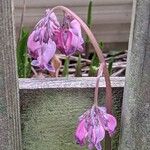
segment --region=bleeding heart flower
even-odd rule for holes
[[[28,39],[27,46],[28,46],[28,50],[29,54],[33,60],[31,64],[31,65],[36,66],[42,69],[46,69],[46,70],[54,72],[55,71],[50,62],[54,55],[56,51],[56,45],[54,41],[52,39],[53,33],[59,26],[59,22],[58,22],[55,14],[54,13],[50,13],[50,10],[46,10],[46,16],[39,21],[35,29],[30,35]]]
[[[28,51],[31,57],[35,58],[39,57],[38,56],[37,50],[41,48],[41,45],[39,40],[38,39],[38,34],[40,34],[35,32],[37,31],[33,31],[30,35],[27,42]]]
[[[40,49],[36,50],[38,51],[38,55],[37,59],[34,60],[30,63],[34,66],[36,66],[42,69],[45,69],[52,72],[55,72],[55,70],[51,64],[50,63],[50,62],[54,55],[56,50],[56,46],[55,42],[54,42],[51,40],[50,39],[48,43],[43,43]]]
[[[50,62],[56,51],[56,46],[63,54],[70,55],[74,54],[77,50],[79,51],[83,51],[83,49],[82,45],[84,41],[83,40],[81,32],[81,28],[79,23],[77,20],[68,18],[66,16],[66,20],[65,24],[68,26],[62,26],[60,25],[54,12],[51,12],[48,8],[45,15],[37,24],[34,31],[31,33],[28,39],[27,45],[29,54],[33,60],[31,64],[34,66],[37,66],[41,68],[41,69],[45,69],[49,71],[52,71],[53,69]]]
[[[87,130],[86,130],[85,126],[86,122],[85,124],[85,119],[83,119],[79,124],[76,131],[75,135],[76,139],[76,142],[82,146],[84,143],[85,145],[85,140],[88,134]]]
[[[79,124],[76,131],[75,138],[78,144],[79,143],[82,147],[82,145],[86,144],[86,142],[88,143],[88,147],[90,150],[94,149],[94,146],[97,150],[101,150],[102,148],[100,142],[104,139],[105,135],[105,130],[109,132],[110,136],[113,133],[117,125],[117,121],[116,121],[115,117],[114,117],[106,112],[106,108],[104,107],[93,106],[92,108],[87,111],[80,117],[79,118]]]
[[[83,50],[82,43],[83,45],[84,41],[81,34],[81,29],[80,25],[77,20],[73,19],[68,25],[68,27],[64,27],[56,31],[55,34],[54,39],[56,43],[57,47],[61,52],[62,53],[68,56],[69,55],[70,55],[74,54],[77,50],[82,52]]]

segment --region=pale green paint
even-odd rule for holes
[[[22,91],[22,89],[20,93],[21,97],[21,117],[22,127],[23,149],[26,150],[76,150],[80,149],[85,150],[88,148],[81,148],[77,145],[75,143],[74,137],[74,133],[78,117],[88,108],[92,105],[93,93],[93,89],[48,89],[50,90]],[[117,101],[115,98],[116,103],[119,107],[115,108],[118,112],[120,117],[120,101],[122,93],[122,90],[114,90],[114,94],[118,91],[119,93]],[[112,145],[116,146],[115,144]],[[113,148],[116,149],[116,147]]]

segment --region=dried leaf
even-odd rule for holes
[[[54,57],[53,57],[51,62],[53,66],[55,69],[55,73],[51,72],[50,71],[50,76],[53,77],[58,77],[60,68],[62,64],[60,60],[58,55],[54,55]]]

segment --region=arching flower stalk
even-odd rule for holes
[[[95,148],[98,150],[102,150],[101,144],[100,144],[103,139],[104,139],[105,135],[105,131],[107,131],[111,137],[115,131],[117,124],[116,118],[112,115],[107,113],[107,111],[106,107],[99,107],[98,104],[98,96],[99,78],[102,76],[103,72],[103,67],[104,67],[103,63],[102,63],[99,68],[99,70],[96,82],[95,95],[94,100],[94,104],[91,109],[88,110],[79,117],[79,120],[78,125],[76,130],[75,135],[76,142],[82,146],[86,144],[88,144],[88,149],[91,150]]]
[[[79,117],[79,120],[75,135],[76,142],[81,145],[88,144],[88,148],[91,150],[95,148],[98,150],[102,149],[100,142],[104,139],[105,135],[105,131],[109,131],[108,132],[111,137],[114,132],[117,125],[117,122],[115,118],[112,114],[112,93],[108,71],[106,65],[106,63],[101,50],[94,36],[87,26],[77,15],[67,8],[63,6],[57,6],[52,9],[46,11],[46,16],[37,23],[35,30],[31,34],[28,40],[28,47],[30,56],[33,58],[32,65],[40,67],[42,69],[46,69],[50,71],[55,71],[51,63],[51,60],[54,56],[56,49],[67,56],[74,54],[77,50],[82,52],[83,50],[82,44],[84,43],[81,33],[81,27],[84,29],[94,47],[98,57],[101,62],[99,69],[98,74],[96,81],[96,85],[94,99],[94,103],[91,109],[87,110],[84,114]],[[106,85],[106,107],[98,107],[98,98],[99,78],[104,74]],[[62,9],[66,14],[64,25],[60,25],[54,13],[55,9]],[[110,139],[105,139],[108,140]]]

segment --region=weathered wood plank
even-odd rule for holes
[[[132,0],[122,1],[124,0],[114,0],[116,1],[110,0],[105,1],[103,0],[95,0],[93,2],[94,4],[94,8],[92,14],[93,26],[92,30],[97,39],[100,40],[104,41],[106,43],[122,42],[126,42],[126,46],[127,45],[129,34],[129,28],[131,20]],[[37,1],[33,0],[31,1],[27,0],[26,2],[27,6],[24,16],[24,26],[33,29],[34,26],[44,14],[46,8],[52,8],[53,6],[60,5],[60,4],[65,6],[68,7],[75,12],[85,21],[86,21],[88,5],[88,1],[83,1],[79,0],[79,1],[74,0],[68,3],[68,1],[67,0],[63,1],[57,0],[59,1],[49,1],[45,0],[41,2],[42,1]],[[16,31],[18,34],[18,29],[20,26],[21,15],[22,9],[22,0],[16,0],[15,6],[15,19]],[[109,48],[110,46],[113,50],[113,48],[117,49],[118,47],[114,47],[112,48],[110,44]],[[60,12],[57,12],[58,16],[60,17]],[[125,47],[119,47],[121,50]]]
[[[111,24],[116,23],[114,24],[121,23],[130,23],[131,19],[131,12],[132,6],[131,4],[127,4],[125,5],[114,5],[94,6],[93,13],[93,23],[96,24]],[[26,25],[30,25],[31,27],[31,23],[33,25],[42,17],[44,13],[46,8],[52,8],[52,6],[51,5],[47,5],[47,7],[32,8],[32,7],[27,8],[24,17],[24,24]],[[86,21],[87,11],[87,7],[79,7],[73,6],[75,7],[68,7],[75,12],[85,21]],[[21,13],[22,9],[15,9],[16,22],[18,25],[20,21]],[[61,14],[63,13],[59,12],[56,14],[60,17]]]
[[[24,90],[20,90],[21,114],[22,135],[22,139],[23,149],[30,150],[71,150],[84,150],[88,149],[84,147],[82,148],[75,144],[74,133],[78,118],[82,113],[92,105],[93,101],[94,89],[92,88],[77,88],[73,89],[63,88],[64,89],[58,87],[57,89],[50,89]],[[121,111],[121,104],[122,100],[123,88],[113,88],[114,112],[116,117],[117,115],[118,123],[118,128],[113,140],[112,144],[113,150],[117,150],[119,138],[119,131]],[[100,104],[103,105],[104,103],[104,88],[100,88],[100,95],[99,93]]]
[[[68,2],[68,0],[56,0],[58,1],[53,0],[49,1],[45,0],[40,1],[34,0],[30,1],[32,0],[26,0],[27,6],[28,7],[42,7],[53,6],[53,7],[57,5],[73,6],[87,6],[88,1],[74,0]],[[106,0],[108,1],[104,0],[95,0],[93,1],[94,5],[113,5],[118,4],[116,5],[121,4],[131,4],[132,2],[132,0]],[[14,0],[15,2],[15,6],[18,7],[22,7],[22,1],[24,0]]]
[[[150,0],[134,0],[133,14],[131,30],[130,41],[129,46],[126,76],[126,81],[124,95],[122,115],[122,134],[120,144],[120,150],[150,150],[150,84],[150,29]]]
[[[94,88],[96,83],[96,78],[94,77],[81,77],[77,78],[53,78],[37,79],[33,78],[29,79],[19,79],[19,88],[22,89],[47,89],[64,88]],[[111,83],[112,87],[116,88],[117,87],[124,87],[124,83],[125,79],[124,77],[111,77]],[[105,81],[103,77],[100,79],[99,87],[105,87]]]
[[[0,150],[21,150],[21,145],[20,130],[20,126],[19,105],[19,98],[18,91],[19,91],[18,87],[16,74],[15,47],[14,25],[13,18],[13,7],[12,2],[14,1],[6,0],[1,0],[0,5],[0,93],[1,97],[0,98]]]

